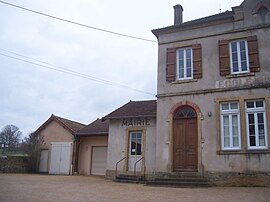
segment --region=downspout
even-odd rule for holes
[[[74,146],[76,142],[75,137],[76,136],[72,136],[75,138],[73,138],[72,151],[72,162],[70,170],[70,175],[73,175],[74,173]]]
[[[76,162],[77,156],[77,145],[78,139],[79,137],[74,134],[72,151],[72,161],[71,170],[71,174],[72,176],[75,172],[76,174],[77,168]]]
[[[77,147],[75,147],[74,160],[74,173],[77,174],[78,172],[78,164],[79,150],[80,140],[80,136],[75,136],[75,145],[73,145]]]

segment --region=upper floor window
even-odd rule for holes
[[[223,103],[220,105],[221,115],[221,136],[222,149],[225,150],[241,149],[240,139],[241,138],[240,131],[240,123],[239,104],[236,102],[233,102],[229,103]]]
[[[182,48],[177,50],[177,79],[181,80],[184,79],[192,79],[193,77],[193,67],[192,60],[193,62],[192,55],[192,48]]]
[[[224,40],[220,40],[219,43],[219,53],[220,71],[220,75],[223,76],[239,74],[243,73],[256,72],[260,72],[259,55],[258,41],[256,36],[250,36],[246,38],[241,40],[234,41]]]
[[[232,74],[241,73],[245,73],[249,72],[249,68],[248,53],[248,47],[246,39],[241,41],[234,41],[230,43],[230,60],[231,72]]]
[[[263,149],[267,148],[267,122],[266,117],[265,104],[264,100],[256,100],[254,101],[247,101],[246,104],[246,112],[247,130],[248,148],[251,149]]]
[[[194,79],[198,79],[202,78],[202,55],[201,44],[195,44],[187,48],[169,48],[167,49],[166,62],[166,81],[168,82],[172,82],[176,80]]]

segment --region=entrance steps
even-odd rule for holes
[[[171,187],[188,188],[195,188],[210,187],[211,185],[210,181],[206,178],[197,173],[189,172],[185,172],[187,173],[181,173],[165,174],[155,175],[154,178],[148,179],[142,176],[136,176],[129,174],[121,174],[117,176],[115,180],[113,180],[114,182],[127,183],[131,183],[144,184],[147,186]]]
[[[142,176],[137,176],[126,174],[122,174],[118,175],[115,179],[116,180],[112,180],[115,182],[126,183],[130,183],[145,184],[145,178]]]
[[[146,185],[149,186],[153,186],[170,187],[189,188],[196,188],[207,187],[211,186],[211,184],[208,180],[208,179],[202,176],[197,173],[185,172],[187,173],[182,173],[166,174],[159,176],[158,176],[151,180],[146,181]]]

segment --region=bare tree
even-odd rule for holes
[[[8,147],[8,150],[14,150],[19,144],[21,139],[22,133],[17,126],[13,125],[8,125],[4,127],[0,133],[0,145],[2,148],[2,152],[3,154]]]
[[[25,137],[22,144],[22,148],[25,153],[28,154],[29,158],[29,168],[30,172],[36,172],[38,167],[38,163],[40,155],[40,150],[43,144],[44,144],[44,140],[42,135],[35,133],[30,133],[28,137]]]

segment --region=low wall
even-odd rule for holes
[[[26,173],[29,171],[29,167],[28,164],[29,158],[26,156],[0,156],[0,173]]]
[[[257,172],[237,173],[216,173],[207,172],[205,175],[214,185],[219,186],[261,186],[265,186],[269,187],[270,185],[270,173],[268,172],[262,173],[264,172]]]

